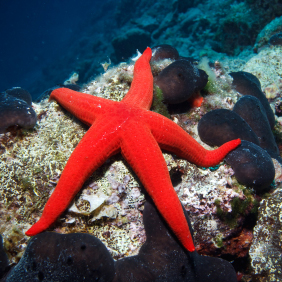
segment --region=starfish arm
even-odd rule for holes
[[[132,132],[127,131],[122,137],[121,146],[121,151],[124,157],[133,169],[149,194],[151,196],[159,211],[185,248],[191,252],[195,250],[192,237],[180,202],[171,182],[167,166],[160,149],[149,129],[145,126],[136,124]]]
[[[88,125],[92,125],[96,118],[103,113],[107,112],[107,106],[116,102],[105,99],[98,97],[93,96],[89,94],[79,92],[66,88],[60,88],[53,90],[48,101],[55,100],[63,107],[83,122]]]
[[[214,166],[220,163],[228,153],[234,149],[241,144],[240,139],[233,140],[226,143],[214,150],[207,150],[202,146],[193,138],[179,126],[175,123],[167,118],[153,112],[147,119],[148,124],[149,123],[152,133],[162,149],[169,151],[186,160],[199,166],[208,167]]]
[[[53,224],[60,214],[64,212],[67,208],[84,183],[96,169],[104,163],[108,158],[119,150],[119,139],[117,131],[111,131],[106,129],[105,124],[103,127],[103,123],[95,124],[91,127],[77,146],[68,161],[56,187],[54,191],[44,207],[43,213],[39,221],[32,226],[25,234],[29,236],[33,236],[43,231]]]
[[[126,103],[132,106],[141,107],[141,108],[149,110],[151,106],[153,97],[153,78],[150,66],[150,61],[152,54],[152,50],[148,47],[143,53],[140,58],[136,62],[134,68],[134,76],[131,85],[130,89],[126,95],[121,102]]]

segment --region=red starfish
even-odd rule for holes
[[[190,251],[194,251],[195,249],[188,225],[183,212],[181,204],[171,182],[168,170],[160,148],[167,150],[197,165],[205,167],[213,166],[219,163],[227,154],[241,143],[240,139],[227,142],[218,149],[211,151],[206,150],[180,127],[172,121],[159,114],[149,111],[153,97],[153,78],[149,64],[152,54],[151,48],[147,48],[142,55],[136,62],[134,69],[134,77],[130,89],[121,102],[113,101],[78,92],[65,88],[56,89],[51,94],[50,99],[54,99],[83,122],[91,126],[70,157],[55,189],[50,198],[47,202],[40,220],[27,231],[25,235],[32,236],[45,230],[64,212],[89,176],[111,156],[121,151],[123,156],[133,169],[146,189],[164,218],[185,248]]]

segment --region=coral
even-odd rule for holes
[[[259,15],[254,13],[244,1],[231,3],[227,1],[225,5],[229,5],[229,9],[225,17],[219,18],[219,23],[216,29],[215,35],[213,36],[214,40],[221,43],[216,50],[220,52],[225,52],[230,55],[237,55],[241,52],[243,48],[249,45],[252,45],[255,40],[255,35],[257,34],[259,18]]]
[[[209,65],[209,61],[207,57],[203,57],[200,61],[198,65],[198,68],[204,70],[208,76],[208,81],[204,89],[210,93],[216,93],[218,89],[218,85],[216,82],[216,75],[214,71],[213,71]]]

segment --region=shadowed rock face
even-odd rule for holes
[[[196,252],[190,253],[185,250],[171,231],[158,212],[150,198],[145,204],[143,217],[147,238],[138,255],[122,259],[114,263],[108,251],[101,241],[93,236],[88,234],[79,233],[62,235],[51,232],[44,232],[32,238],[22,258],[16,267],[11,270],[4,281],[10,282],[14,281],[18,282],[23,281],[70,281],[74,282],[78,281],[133,282],[152,282],[156,281],[163,282],[202,282],[206,281],[233,282],[237,281],[235,271],[230,263],[224,260],[216,258],[201,256]],[[186,211],[185,214],[191,229],[191,227]]]
[[[278,33],[276,34],[270,37],[272,38],[269,39],[269,43],[272,45],[280,45],[281,47],[282,43],[282,33]]]
[[[204,71],[199,69],[190,61],[185,59],[181,59],[174,62],[167,67],[161,71],[154,81],[157,86],[162,90],[165,103],[173,104],[180,103],[187,100],[193,96],[197,92],[204,88],[208,81],[208,75]]]
[[[0,279],[2,278],[5,272],[8,268],[9,267],[9,263],[7,255],[4,250],[3,242],[2,237],[0,234]]]
[[[31,96],[27,90],[17,87],[5,91],[5,92],[0,93],[0,133],[4,133],[8,127],[13,125],[17,125],[26,129],[31,128],[36,124],[37,118],[35,111],[31,108]]]

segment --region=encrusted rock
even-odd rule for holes
[[[278,189],[268,198],[263,200],[260,205],[257,224],[254,229],[254,237],[252,245],[249,252],[253,269],[253,278],[257,281],[263,282],[274,281],[282,281],[282,206],[281,200],[282,196],[282,189]]]

